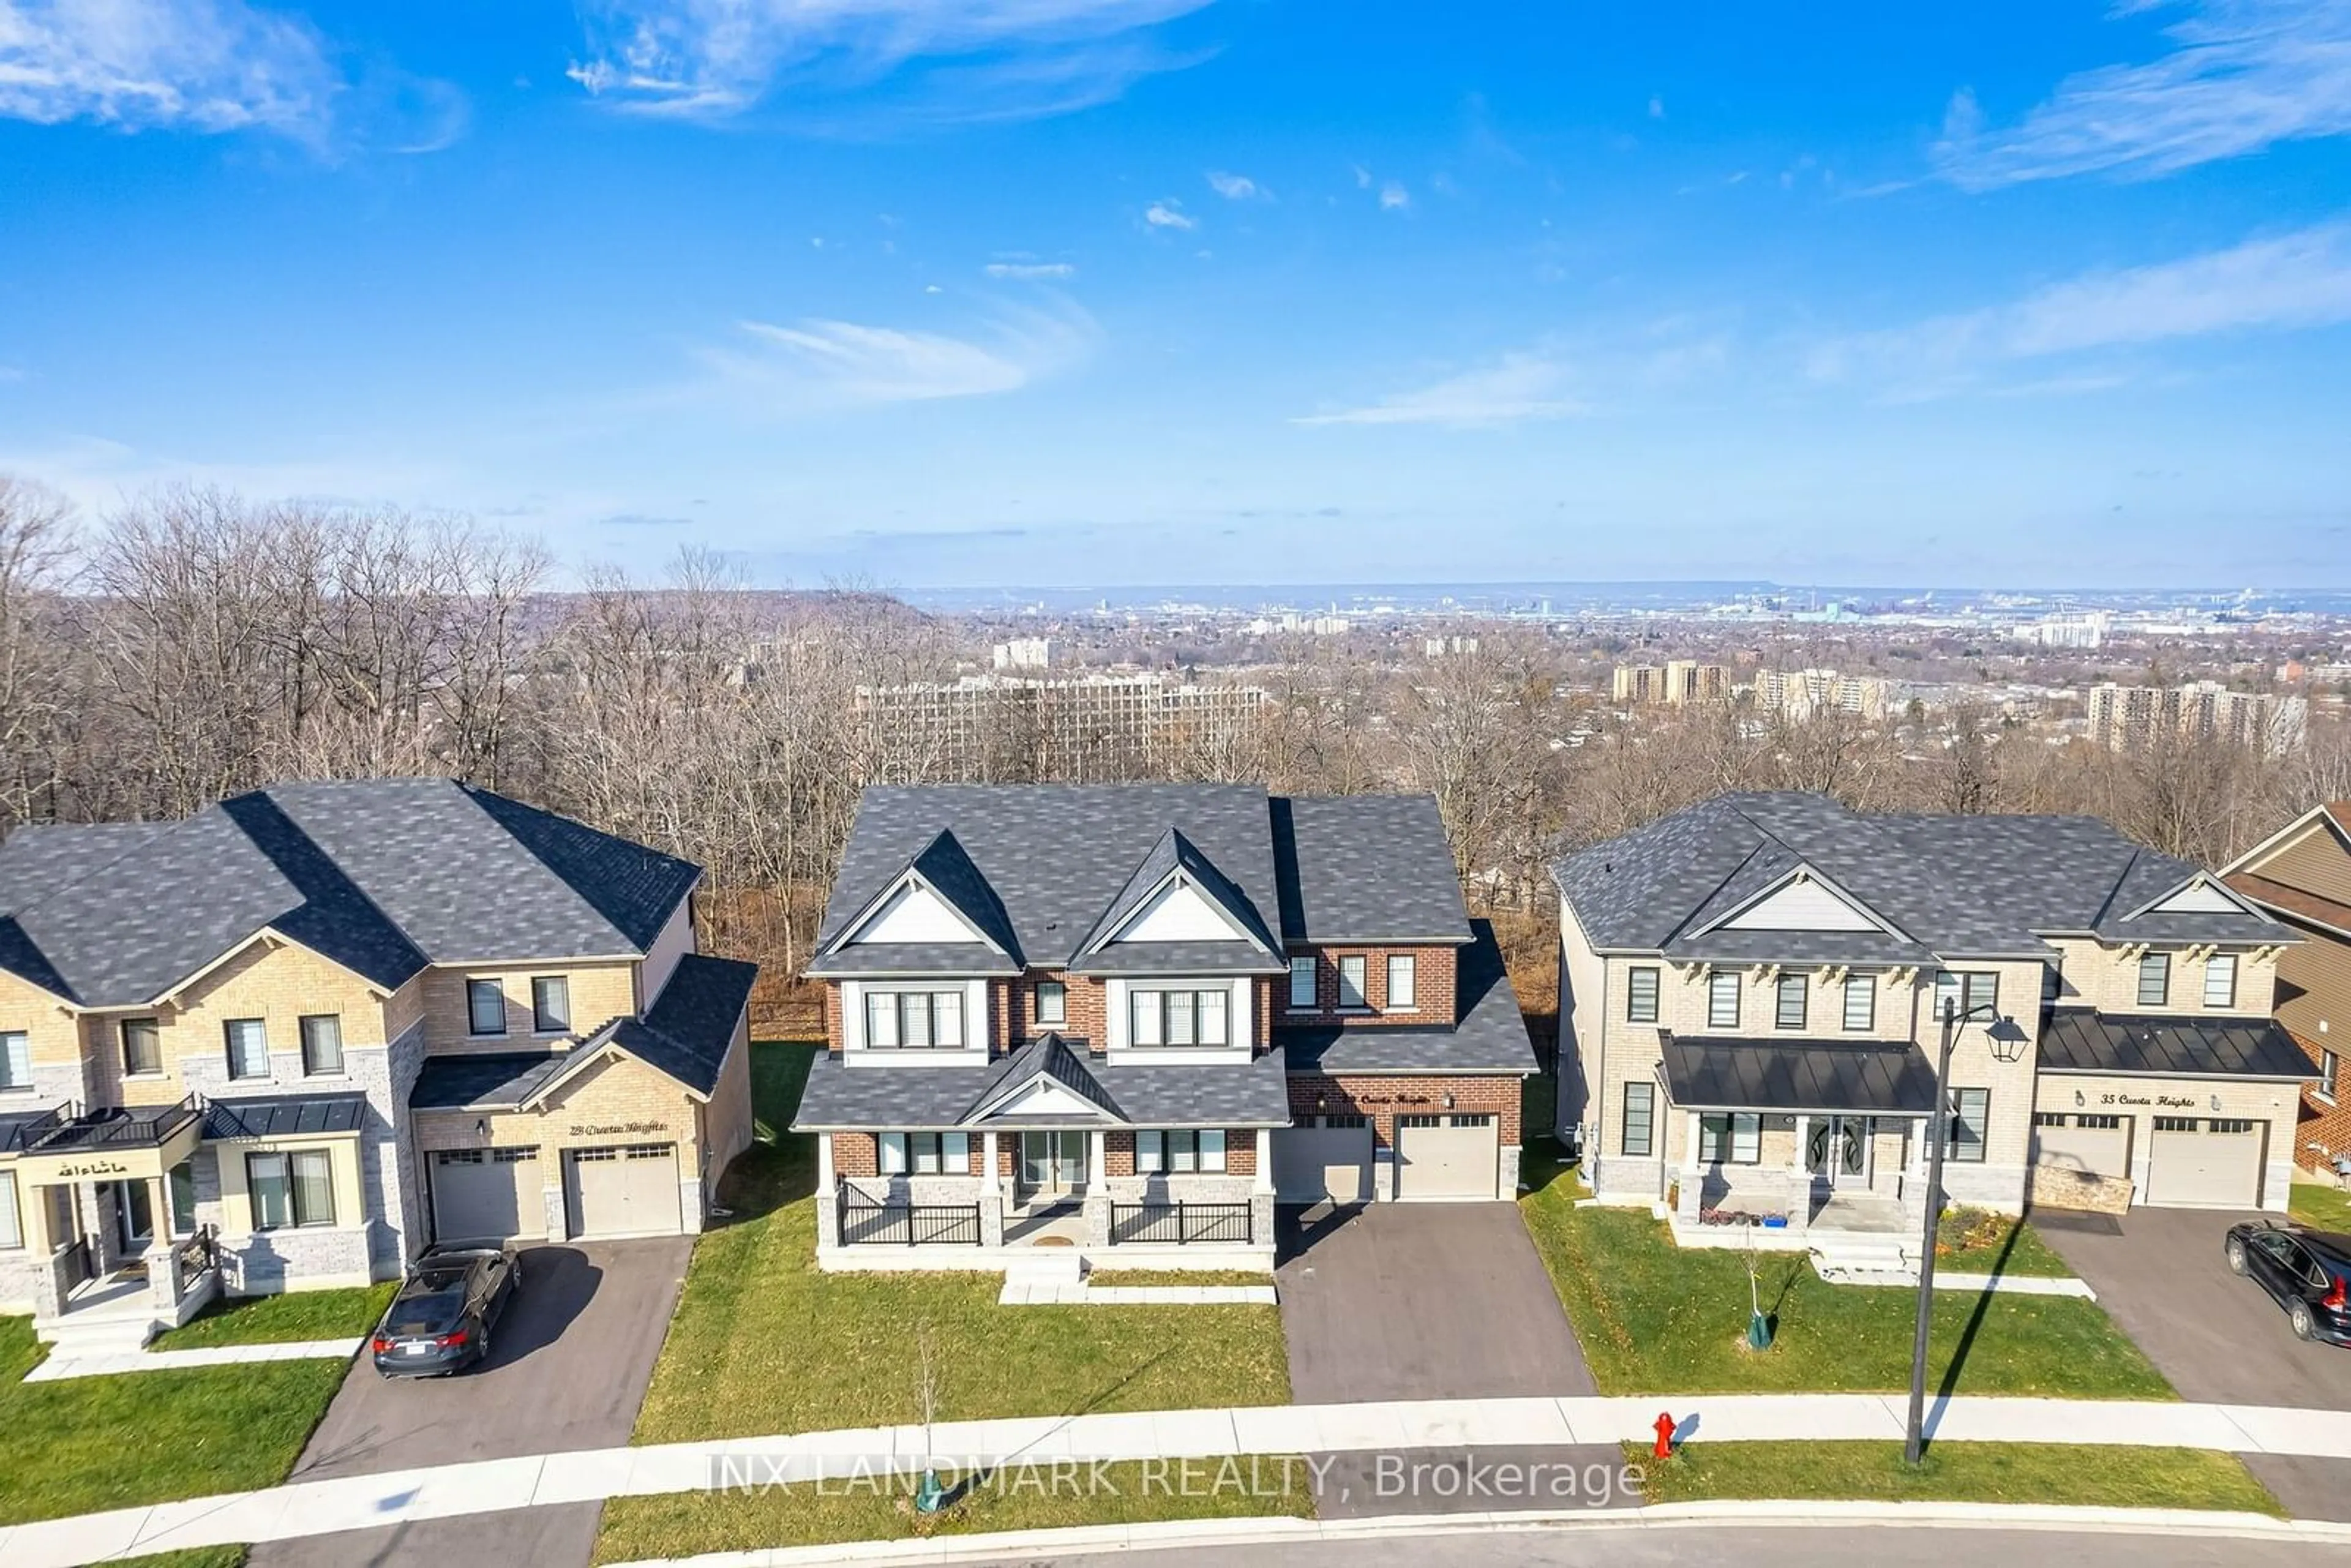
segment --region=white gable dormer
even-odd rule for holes
[[[1819,879],[1800,873],[1718,925],[1723,930],[1882,932],[1887,929],[1882,921]]]
[[[1249,932],[1188,879],[1179,875],[1169,879],[1113,933],[1110,944],[1196,941],[1254,941]]]
[[[851,930],[841,946],[910,944],[958,944],[977,942],[996,946],[943,896],[920,878],[910,874],[879,902],[872,911]]]
[[[1101,1121],[1108,1119],[1102,1107],[1054,1080],[1041,1076],[1030,1081],[1000,1103],[986,1109],[977,1120],[982,1124],[1009,1117],[1050,1116],[1081,1118]]]
[[[2199,876],[2149,905],[2144,914],[2220,913],[2231,914],[2245,913],[2244,904],[2209,878]]]

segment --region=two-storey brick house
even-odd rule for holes
[[[2294,1154],[2297,1164],[2333,1175],[2351,1155],[2351,1081],[2346,1078],[2346,1058],[2351,1056],[2351,801],[2338,801],[2313,809],[2233,862],[2224,874],[2229,886],[2304,938],[2280,956],[2276,976],[2275,1019],[2305,1054],[2310,1071]]]
[[[1780,1217],[1792,1228],[1912,1231],[1923,1216],[1928,1119],[1949,1116],[1945,1189],[1950,1199],[2013,1210],[2065,1194],[2097,1202],[2286,1207],[2301,1055],[2269,1018],[2273,973],[2294,935],[2196,867],[2129,843],[2104,821],[2063,817],[1863,815],[1814,794],[1721,796],[1569,857],[1553,868],[1562,911],[1561,1132],[1583,1149],[1588,1177],[1603,1197],[1648,1203],[1672,1197],[1686,1237],[1708,1207]],[[1959,1015],[1948,1083],[1935,1080],[1945,1001]]]
[[[0,845],[0,1301],[48,1324],[94,1301],[151,1302],[162,1322],[186,1315],[211,1289],[255,1293],[390,1279],[429,1240],[549,1239],[698,1228],[712,1182],[750,1137],[745,1009],[754,967],[696,955],[690,905],[697,868],[503,797],[444,779],[287,784],[227,800],[180,822],[21,828]]]
[[[1117,1253],[1127,1266],[1270,1265],[1275,1204],[1510,1197],[1517,1186],[1520,1082],[1536,1065],[1489,929],[1468,920],[1435,804],[1426,797],[1275,798],[1255,786],[898,787],[866,791],[808,971],[827,986],[828,1051],[812,1068],[795,1126],[820,1134],[820,1260],[829,1267],[998,1267],[1025,1246]]]

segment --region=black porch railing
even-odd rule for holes
[[[843,1245],[979,1245],[981,1238],[978,1204],[919,1204],[878,1200],[853,1188],[842,1188],[837,1198],[841,1239]]]
[[[1246,1245],[1253,1242],[1253,1207],[1248,1203],[1205,1203],[1176,1201],[1161,1203],[1111,1204],[1109,1239],[1113,1245],[1134,1243],[1215,1244]]]
[[[204,1114],[202,1103],[193,1093],[173,1104],[157,1107],[107,1107],[70,1111],[59,1123],[40,1133],[26,1145],[27,1152],[56,1153],[66,1150],[157,1146]]]

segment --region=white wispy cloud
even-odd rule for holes
[[[2351,221],[2338,221],[2162,263],[2094,273],[2042,288],[2009,303],[1928,319],[1911,326],[1834,339],[1813,350],[1809,370],[1817,380],[1866,380],[1893,388],[1898,395],[1933,395],[1983,385],[2002,365],[2230,332],[2302,329],[2351,320]],[[2107,377],[2092,375],[2076,381],[2107,385]]]
[[[731,343],[704,350],[699,357],[716,379],[710,388],[763,413],[789,414],[842,408],[981,396],[1012,392],[1074,366],[1090,355],[1100,335],[1094,321],[1072,304],[1050,309],[1007,309],[964,335],[812,319],[784,324],[743,319]]]
[[[1206,180],[1217,194],[1231,201],[1244,201],[1262,197],[1270,198],[1271,193],[1248,176],[1223,171],[1210,171],[1206,173]]]
[[[1172,197],[1164,201],[1152,203],[1146,209],[1144,215],[1144,221],[1149,226],[1187,231],[1196,228],[1196,220],[1181,211],[1181,203]]]
[[[1558,359],[1538,351],[1508,354],[1493,364],[1449,377],[1416,390],[1392,394],[1367,405],[1298,417],[1291,422],[1304,426],[1427,424],[1458,427],[1495,426],[1533,420],[1568,417],[1590,412],[1583,402],[1566,395],[1567,369]]]
[[[1396,211],[1407,208],[1410,204],[1410,193],[1401,183],[1395,181],[1388,181],[1379,189],[1378,204],[1383,211]]]
[[[2012,128],[1991,128],[1972,92],[1963,88],[1952,100],[1934,158],[1943,175],[1963,187],[1976,190],[2104,171],[2126,178],[2153,178],[2205,162],[2252,153],[2280,141],[2351,133],[2351,0],[2207,0],[2163,29],[2173,47],[2151,62],[2103,67],[2070,77]],[[2118,5],[2116,15],[2154,9],[2148,3]]]
[[[323,136],[341,80],[317,33],[300,19],[248,6],[240,0],[0,0],[0,116],[42,123],[86,120],[131,129],[175,128],[204,132],[262,130],[308,141]]]
[[[1141,77],[1189,65],[1201,57],[1173,54],[1155,41],[1156,26],[1202,7],[1212,0],[584,0],[585,53],[566,73],[588,91],[634,111],[713,120],[738,115],[789,87],[801,96],[868,94],[889,99],[906,116],[935,122],[1020,119],[1063,112],[1113,99]]]
[[[1061,262],[1045,263],[1025,262],[992,262],[985,266],[983,270],[987,276],[1001,279],[1022,280],[1044,280],[1065,279],[1075,276],[1077,269],[1073,264]]]

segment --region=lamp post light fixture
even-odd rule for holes
[[[1922,1460],[1924,1403],[1943,1172],[1952,1110],[1948,1083],[1952,1053],[1961,1025],[1971,1022],[2001,1023],[1992,1004],[1981,1003],[1962,1009],[1957,998],[1946,998],[1942,1005],[1939,1049],[1935,1078],[1936,1112],[1928,1128],[1929,1159],[1906,1438],[1905,1461],[1915,1468]],[[2011,1030],[2007,1038],[1995,1027],[1991,1042],[1994,1059],[2007,1063],[2022,1057],[2022,1032]]]

